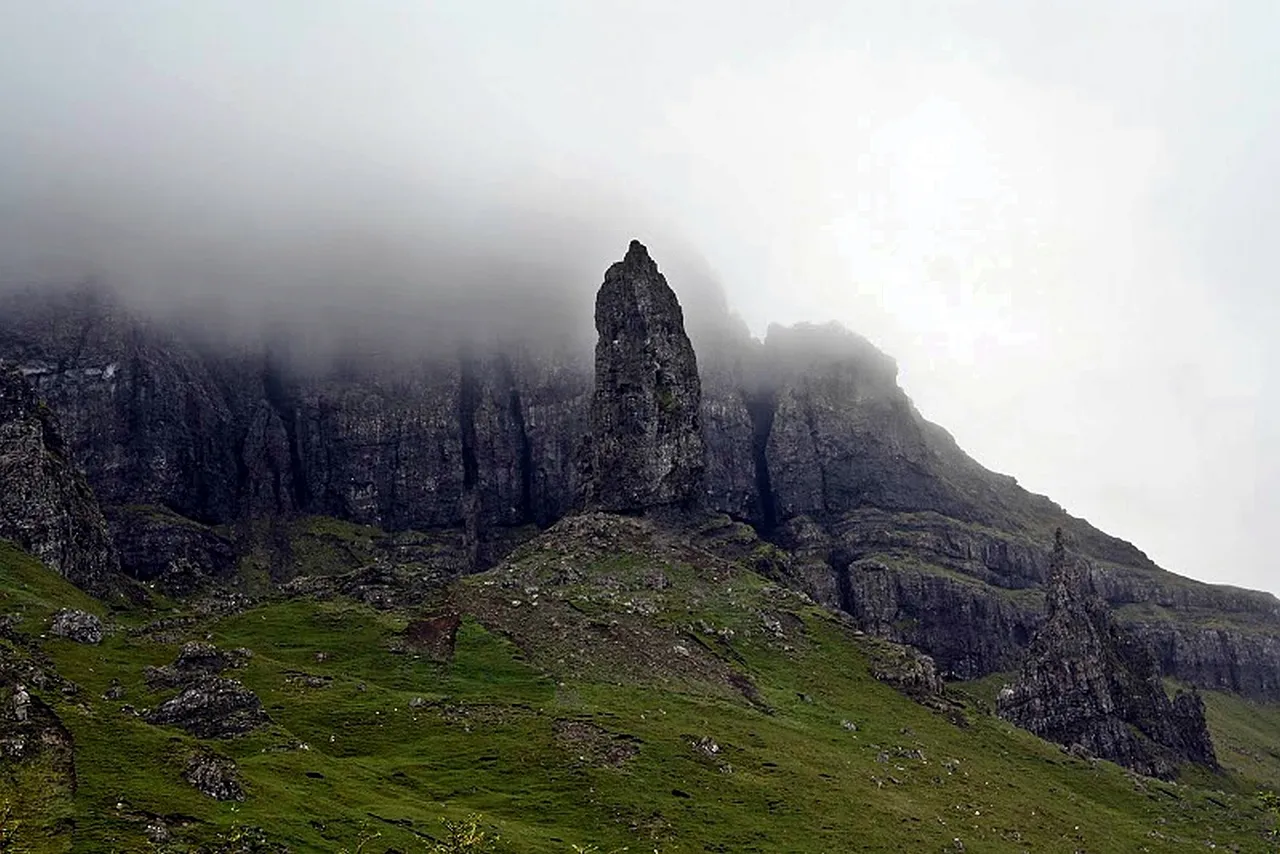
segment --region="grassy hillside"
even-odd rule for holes
[[[573,852],[576,847],[640,852],[1047,851],[1129,852],[1209,849],[1268,851],[1271,819],[1254,793],[1280,777],[1280,710],[1214,695],[1207,701],[1226,772],[1172,785],[1134,776],[1111,764],[1079,760],[984,713],[978,695],[937,712],[873,678],[869,662],[883,647],[796,594],[641,523],[598,517],[563,523],[490,572],[461,580],[433,600],[381,612],[350,598],[266,598],[234,614],[189,605],[163,612],[114,615],[115,632],[98,648],[38,635],[57,606],[95,607],[65,583],[13,549],[0,547],[0,610],[26,617],[3,647],[8,658],[40,658],[80,690],[36,689],[75,739],[76,786],[24,763],[0,763],[0,800],[11,802],[18,851],[270,850],[273,843],[297,851],[426,851],[445,832],[440,821],[474,814],[514,852]],[[248,647],[254,654],[244,667],[227,673],[259,694],[271,726],[238,738],[202,742],[174,728],[150,726],[121,707],[152,708],[175,691],[149,691],[142,669],[171,662],[183,642],[208,638],[223,648]],[[182,779],[189,756],[209,749],[235,760],[247,798],[243,803],[213,801]],[[411,619],[454,612],[463,617],[451,657],[414,649],[404,632]],[[125,688],[123,698],[103,699],[114,678]]]

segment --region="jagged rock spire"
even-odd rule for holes
[[[1206,725],[1203,704],[1197,693],[1181,693],[1172,701],[1167,697],[1155,659],[1139,639],[1121,631],[1104,602],[1094,590],[1088,564],[1068,551],[1061,531],[1056,532],[1046,595],[1048,620],[1032,641],[1030,652],[1016,683],[1002,691],[997,704],[1000,716],[1044,738],[1155,776],[1171,778],[1180,762],[1195,762],[1216,767],[1216,759]]]
[[[595,355],[595,383],[590,415],[591,429],[584,478],[588,506],[614,512],[637,512],[660,507],[687,507],[699,501],[703,488],[705,450],[700,421],[701,388],[695,353],[685,330],[682,307],[644,245],[633,239],[623,260],[609,267],[596,299],[595,322],[599,337]]]

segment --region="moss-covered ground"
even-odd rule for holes
[[[1108,763],[1079,760],[985,713],[987,684],[957,689],[958,713],[943,714],[914,702],[868,674],[865,638],[833,615],[749,571],[639,530],[606,522],[591,538],[569,532],[527,544],[503,567],[461,580],[435,600],[384,612],[347,599],[262,599],[246,611],[221,616],[174,609],[111,614],[17,550],[0,545],[0,612],[24,615],[17,631],[30,645],[1,641],[10,655],[43,655],[79,692],[36,690],[75,738],[75,790],[24,762],[0,763],[0,800],[11,802],[16,851],[211,851],[253,827],[292,851],[421,851],[442,832],[441,821],[478,813],[511,852],[571,852],[577,846],[638,852],[1055,851],[1122,852],[1207,850],[1272,851],[1271,821],[1255,792],[1280,780],[1280,709],[1215,694],[1206,698],[1224,771],[1169,784],[1138,777]],[[171,693],[148,691],[142,669],[172,661],[184,640],[204,640],[254,651],[246,667],[227,673],[257,692],[273,723],[246,736],[203,743],[177,729],[149,725],[121,707],[152,708]],[[243,803],[213,801],[183,780],[185,761],[200,748],[235,759],[247,797]],[[54,609],[69,606],[95,610],[115,628],[100,647],[41,636]],[[403,643],[411,619],[447,611],[463,615],[452,656],[441,660]],[[170,841],[150,843],[146,828],[160,819]],[[145,631],[146,623],[182,615],[193,619]],[[125,688],[122,699],[102,698],[114,678]]]

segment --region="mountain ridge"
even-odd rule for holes
[[[16,363],[61,416],[75,456],[111,518],[125,518],[135,507],[152,506],[146,548],[139,548],[137,530],[115,525],[126,564],[144,554],[148,565],[126,565],[126,572],[163,584],[170,565],[183,585],[235,572],[223,555],[236,539],[210,533],[192,539],[193,526],[239,529],[254,521],[316,513],[383,529],[457,535],[456,564],[479,569],[497,562],[529,526],[545,527],[579,507],[584,485],[583,440],[591,431],[592,368],[587,356],[564,343],[448,353],[373,363],[357,360],[310,366],[290,361],[288,340],[220,351],[185,337],[180,327],[146,319],[97,285],[58,293],[9,293],[0,298],[0,357]],[[1158,650],[1166,674],[1259,697],[1280,697],[1280,601],[1267,594],[1192,581],[1160,569],[1144,553],[970,459],[944,429],[923,419],[897,383],[896,362],[861,337],[836,325],[773,326],[761,341],[725,316],[690,321],[701,395],[697,416],[705,451],[702,504],[752,526],[788,553],[790,580],[817,600],[860,616],[896,640],[921,646],[953,677],[972,678],[1012,667],[1043,616],[1043,604],[1018,592],[1036,589],[1046,580],[1052,531],[1061,526],[1095,567],[1099,591]],[[974,614],[969,629],[946,616],[957,612]],[[1223,616],[1225,624],[1207,629],[1204,614]]]
[[[977,465],[910,404],[890,359],[840,327],[777,328],[768,339],[697,356],[673,291],[639,242],[598,291],[595,374],[584,385],[576,362],[467,347],[449,359],[297,373],[276,352],[212,354],[102,311],[81,327],[61,309],[0,338],[27,354],[24,370],[71,414],[69,441],[19,368],[0,371],[0,472],[6,492],[42,500],[0,503],[0,528],[68,577],[0,540],[0,752],[1,835],[56,850],[275,851],[361,848],[382,837],[398,852],[436,838],[424,822],[483,804],[520,851],[563,851],[569,838],[666,850],[900,850],[903,845],[1016,852],[1045,846],[1106,851],[1247,845],[1277,833],[1253,788],[1280,782],[1272,743],[1280,643],[1273,598],[1211,589],[1159,570],[1142,553]],[[77,446],[109,500],[102,509],[68,452]],[[22,533],[69,528],[94,536],[47,544]],[[68,582],[102,593],[127,589],[131,599],[92,599]],[[982,697],[1016,669],[1014,686]],[[1170,698],[1169,679],[1193,689]]]

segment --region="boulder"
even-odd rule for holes
[[[145,717],[146,723],[176,726],[199,738],[223,738],[243,734],[267,724],[269,720],[256,694],[235,680],[218,677],[206,677],[189,686],[176,696],[163,703]]]
[[[51,622],[50,633],[83,644],[95,645],[101,643],[105,635],[103,624],[97,616],[80,610],[72,609],[64,609],[56,614]]]
[[[184,771],[184,778],[204,795],[219,801],[245,801],[245,793],[239,782],[235,763],[231,759],[206,752],[202,752],[192,756],[188,762]]]
[[[207,642],[193,641],[184,644],[174,662],[170,665],[146,668],[144,676],[149,686],[153,688],[187,686],[208,677],[217,676],[226,670],[240,666],[252,656],[252,651],[242,648],[223,650]]]

